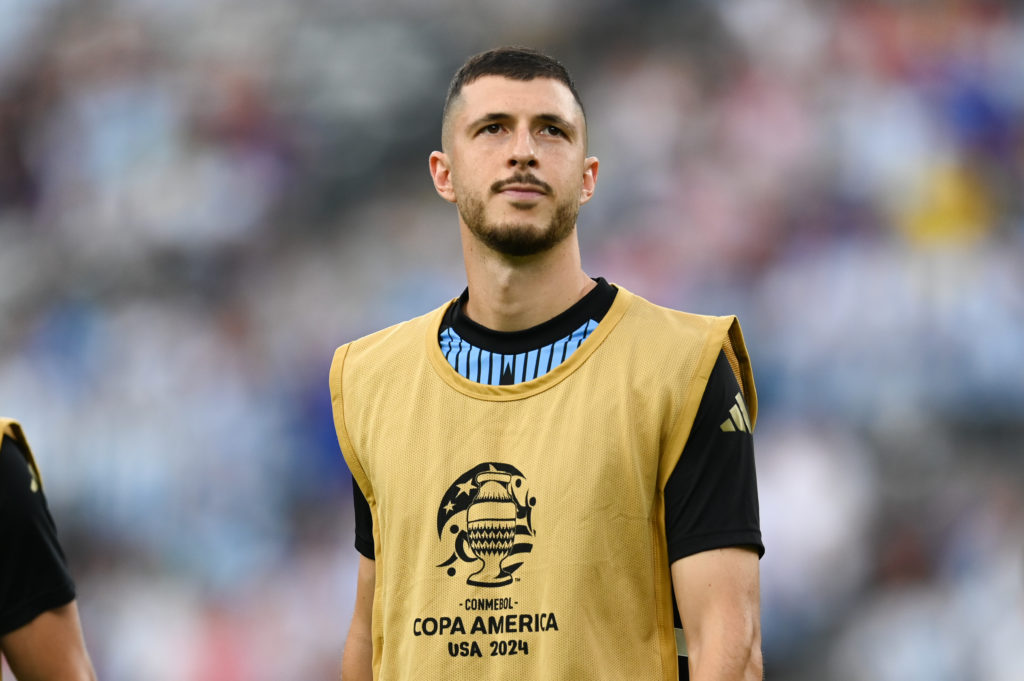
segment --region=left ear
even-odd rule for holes
[[[586,158],[584,162],[584,166],[583,179],[580,196],[580,201],[581,205],[589,201],[593,195],[596,185],[599,166],[599,158],[591,156]]]

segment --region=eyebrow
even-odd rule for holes
[[[565,130],[571,137],[575,137],[577,131],[574,125],[560,116],[553,114],[542,114],[537,116],[537,120],[553,124]]]
[[[548,113],[536,115],[533,120],[545,123],[553,124],[564,129],[568,136],[572,138],[576,137],[577,127],[559,115]],[[467,131],[471,133],[481,127],[491,123],[508,120],[514,117],[512,115],[502,112],[495,112],[484,115],[470,123],[467,127]]]

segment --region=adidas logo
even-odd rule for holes
[[[720,426],[720,429],[725,432],[745,432],[750,433],[752,429],[749,416],[746,405],[741,392],[737,392],[735,399],[735,403],[729,411],[730,417],[724,420]]]

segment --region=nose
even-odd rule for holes
[[[528,130],[519,130],[513,137],[513,145],[510,151],[508,162],[509,168],[534,168],[538,165],[533,137]]]

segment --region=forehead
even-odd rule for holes
[[[559,81],[551,78],[539,77],[526,81],[511,79],[502,76],[488,75],[480,78],[464,86],[459,94],[455,114],[458,119],[468,122],[493,113],[501,113],[517,116],[533,116],[543,114],[554,114],[579,125],[582,116],[582,111],[568,87]]]

